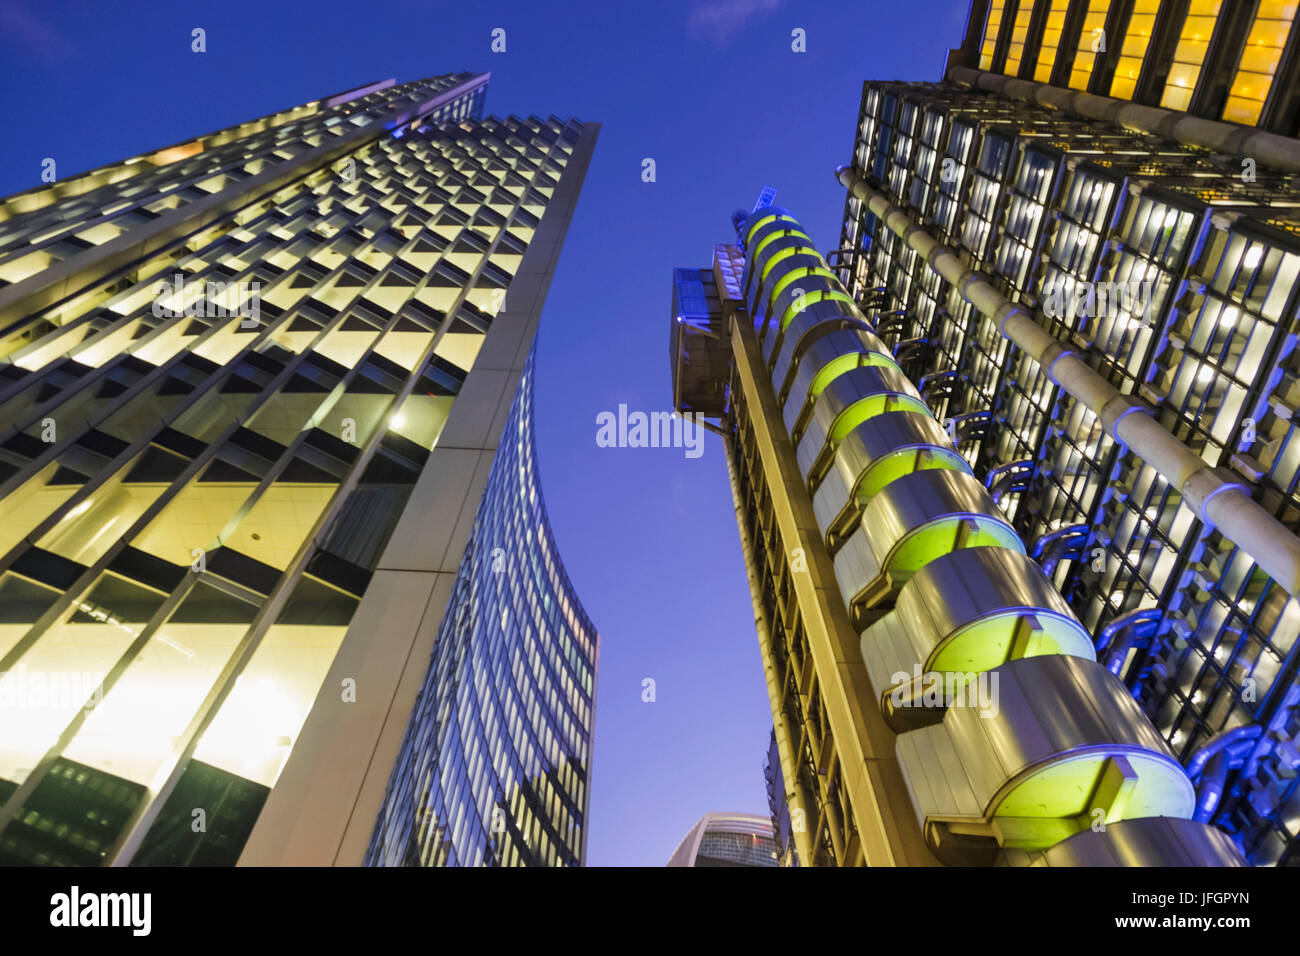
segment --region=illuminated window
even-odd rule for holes
[[[990,7],[980,58],[980,68],[987,71],[991,68],[998,35],[1001,26],[1004,4],[1004,0],[993,0]]]
[[[1003,72],[1008,75],[1014,76],[1018,74],[1024,48],[1024,43],[1033,9],[1033,4],[1029,2],[1023,2],[1018,10],[1015,19],[1013,31]]]
[[[1222,0],[1192,0],[1178,42],[1160,105],[1169,109],[1186,110],[1189,105],[1207,55],[1210,41]]]
[[[1079,45],[1073,62],[1069,84],[1070,88],[1078,90],[1086,90],[1091,77],[1097,55],[1104,47],[1104,31],[1110,0],[1091,0],[1080,34]]]
[[[1131,99],[1136,85],[1154,26],[1160,0],[1137,0],[1125,32],[1124,42],[1109,92],[1112,97]]]
[[[1054,0],[1048,14],[1040,46],[1040,50],[1033,78],[1039,82],[1049,82],[1055,61],[1069,0]]]
[[[1247,39],[1222,115],[1223,119],[1249,125],[1257,123],[1295,17],[1296,3],[1279,0],[1262,0]]]

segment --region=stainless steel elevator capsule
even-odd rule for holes
[[[897,732],[896,752],[918,822],[933,853],[946,862],[1055,865],[1076,860],[1170,862],[1194,858],[1206,865],[1240,863],[1228,840],[1200,832],[1191,820],[1196,800],[1191,780],[1121,683],[1096,661],[1091,637],[1035,561],[939,421],[793,217],[780,207],[759,210],[740,229],[746,252],[745,303],[842,598],[860,638],[861,662],[886,722]]]

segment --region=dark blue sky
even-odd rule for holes
[[[0,98],[7,134],[0,142],[0,196],[39,185],[42,159],[55,157],[61,177],[381,78],[407,79],[460,70],[492,72],[487,112],[571,116],[604,124],[593,162],[545,309],[539,345],[537,431],[545,495],[565,563],[602,638],[588,865],[662,865],[691,824],[706,811],[767,812],[762,768],[771,723],[721,446],[710,434],[702,458],[691,460],[680,450],[597,448],[596,414],[607,409],[664,410],[671,406],[668,342],[671,268],[709,265],[712,244],[732,240],[729,216],[770,183],[823,249],[834,248],[845,196],[832,171],[849,157],[863,79],[939,79],[947,49],[960,43],[967,1],[659,0],[650,3],[505,0],[488,4],[356,0],[191,2],[0,0]],[[190,30],[206,29],[208,53],[190,53]],[[490,53],[491,30],[506,29],[506,53]],[[644,158],[656,160],[657,182],[641,182]],[[806,31],[806,53],[791,52],[791,31]],[[641,702],[644,678],[656,680],[656,702]]]

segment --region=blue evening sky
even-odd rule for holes
[[[655,0],[649,3],[506,0],[490,4],[374,0],[184,2],[0,0],[0,103],[8,134],[0,142],[0,196],[39,185],[42,158],[53,157],[64,176],[380,78],[406,80],[451,71],[491,71],[486,112],[570,116],[604,125],[545,309],[539,342],[537,432],[545,496],[566,566],[602,639],[588,854],[588,865],[662,865],[695,819],[710,811],[768,812],[762,771],[771,723],[721,446],[711,434],[698,460],[673,449],[597,448],[596,415],[621,404],[646,412],[671,408],[668,338],[672,267],[709,265],[713,243],[732,241],[729,215],[771,184],[824,251],[835,245],[845,196],[832,171],[848,159],[864,79],[938,80],[947,50],[962,39],[967,0],[801,0]],[[190,52],[190,30],[207,29],[207,53]],[[506,53],[490,53],[491,30],[506,29]],[[641,181],[644,158],[655,159],[657,182]],[[644,678],[656,681],[656,702],[641,701]],[[806,32],[806,53],[790,49],[795,28]]]

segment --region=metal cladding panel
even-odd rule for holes
[[[747,259],[747,269],[745,281],[748,292],[753,293],[753,283],[757,281],[757,277],[768,254],[766,248],[760,249],[764,242],[769,236],[794,231],[802,232],[802,226],[784,210],[777,207],[771,207],[746,227],[748,231],[743,244]],[[754,224],[761,224],[756,229]]]
[[[843,301],[835,300],[835,304],[845,308],[832,315],[819,311],[817,307],[823,303],[817,303],[794,316],[785,330],[785,335],[792,346],[797,345],[807,333],[826,322],[839,322],[838,328],[851,328],[859,334],[867,349],[887,355],[891,354],[887,345],[874,334],[868,324],[859,316],[853,315]]]
[[[896,745],[896,752],[919,819],[923,821],[931,818],[956,816],[977,819],[982,816],[985,803],[972,786],[951,737],[941,723],[899,735]]]
[[[902,674],[911,679],[916,667],[924,665],[925,655],[918,645],[918,637],[924,640],[925,636],[914,633],[898,614],[892,613],[884,616],[862,632],[859,647],[867,667],[873,689],[878,696],[884,695],[895,683],[895,675]]]
[[[997,714],[989,715],[968,704],[949,708],[942,724],[953,739],[976,791],[987,806],[1017,774],[1091,750],[1119,754],[1144,751],[1168,762],[1172,772],[1182,773],[1168,748],[1120,682],[1098,664],[1075,657],[1055,655],[1011,661],[996,670],[1000,685]],[[1194,800],[1191,783],[1184,776],[1188,816]]]
[[[820,259],[801,252],[788,257],[780,262],[763,282],[759,292],[759,302],[770,304],[770,315],[779,318],[802,296],[807,296],[814,292],[841,291],[839,284]]]
[[[810,398],[810,391],[817,376],[829,364],[845,356],[860,355],[864,357],[854,364],[873,364],[870,355],[876,356],[875,364],[885,367],[894,367],[893,359],[885,352],[875,352],[869,345],[866,334],[856,329],[838,329],[816,338],[802,356],[792,380],[782,413],[783,419],[797,420]],[[786,377],[786,369],[780,368],[773,372],[774,389],[779,389]]]
[[[840,593],[849,596],[849,600],[869,584],[878,578],[883,569],[882,564],[870,547],[865,535],[860,529],[852,535],[834,557],[834,569]]]
[[[832,470],[819,486],[813,497],[814,514],[824,540],[835,521],[843,511],[849,500],[849,487],[841,476]]]
[[[1091,649],[1090,637],[1035,561],[1022,553],[1002,548],[975,548],[956,551],[935,560],[914,575],[900,593],[894,612],[904,620],[907,631],[923,639],[932,649],[967,625],[982,618],[1016,608],[1037,615],[1052,614],[1072,624],[1085,644]]]
[[[789,325],[777,351],[775,362],[770,359],[772,370],[772,388],[776,389],[777,402],[781,400],[781,390],[789,387],[791,395],[796,391],[803,367],[818,355],[827,355],[831,358],[852,351],[870,351],[883,350],[878,339],[865,329],[845,328],[843,323],[832,323],[837,319],[856,319],[848,305],[838,299],[824,299],[806,307],[801,314],[810,313],[816,317],[816,325],[827,323],[821,328],[809,328],[799,336],[790,333]],[[825,351],[813,352],[826,338],[839,343],[840,351],[832,355]],[[811,381],[829,359],[817,363],[807,381]],[[789,370],[796,364],[793,380]]]
[[[1015,534],[1006,523],[982,486],[971,475],[946,469],[931,469],[906,475],[887,486],[868,505],[864,512],[862,526],[870,550],[883,564],[894,550],[908,535],[932,522],[955,517],[967,517],[984,522],[991,521],[1005,527],[1012,538]]]
[[[859,366],[834,379],[815,401],[812,414],[799,440],[797,455],[801,472],[806,477],[825,447],[836,420],[844,411],[860,400],[874,396],[902,395],[919,399],[916,389],[901,371],[884,366]],[[787,430],[793,430],[794,422],[786,420]]]
[[[771,290],[784,275],[795,268],[826,268],[824,260],[807,237],[793,234],[776,236],[762,250],[757,260],[749,260],[746,276],[747,303],[753,308],[761,307],[770,300]],[[763,271],[770,265],[770,269],[765,276]]]
[[[756,259],[750,261],[747,274],[749,303],[759,305],[770,299],[772,290],[785,275],[797,268],[827,268],[824,260],[807,237],[791,232],[775,236],[766,243]]]
[[[1042,862],[1048,866],[1131,867],[1167,866],[1182,867],[1244,867],[1248,865],[1226,833],[1206,824],[1187,819],[1171,817],[1148,817],[1111,824],[1101,831],[1086,829],[1046,850],[1041,856]]]
[[[945,457],[946,467],[953,470],[960,463],[962,470],[969,472],[968,466],[947,447],[943,430],[933,419],[912,411],[884,412],[865,421],[852,431],[840,445],[833,457],[833,464],[814,495],[816,511],[827,513],[827,523],[821,530],[827,534],[834,519],[862,493],[863,480],[877,463],[898,453],[929,451]]]

